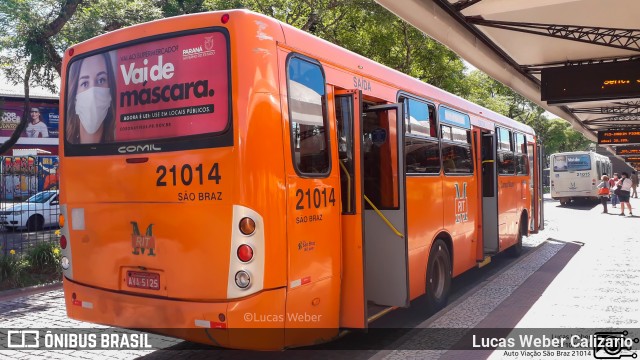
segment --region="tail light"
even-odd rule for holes
[[[235,274],[235,282],[238,287],[242,289],[248,288],[250,284],[251,280],[249,273],[243,270],[239,271]]]
[[[237,252],[238,259],[243,262],[246,263],[252,260],[253,256],[253,250],[250,245],[245,244],[243,244],[238,247]]]
[[[65,236],[63,235],[62,235],[59,240],[60,248],[62,249],[66,249],[67,245],[67,240]]]
[[[243,234],[248,236],[249,235],[253,234],[255,230],[255,225],[256,227],[254,220],[248,217],[245,217],[240,220],[239,226],[240,230]]]

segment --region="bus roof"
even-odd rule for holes
[[[283,29],[287,46],[297,49],[318,59],[357,74],[366,76],[391,86],[400,90],[444,104],[455,109],[461,110],[469,114],[474,125],[482,126],[483,119],[488,119],[496,123],[535,136],[535,131],[529,126],[514,120],[429,84],[381,64],[287,24],[279,21]],[[339,64],[330,59],[340,59]],[[259,16],[265,15],[255,14]]]

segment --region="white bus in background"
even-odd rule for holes
[[[597,187],[603,174],[612,175],[612,166],[609,158],[594,152],[579,151],[577,152],[568,152],[558,153],[550,155],[550,193],[552,198],[560,201],[561,205],[565,205],[576,199],[598,199],[598,191]]]

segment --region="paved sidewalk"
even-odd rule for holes
[[[602,205],[591,208],[570,207],[562,208],[555,201],[554,214],[564,214],[565,218],[528,239],[529,246],[541,243],[543,237],[552,234],[539,248],[476,289],[475,293],[448,307],[418,326],[420,328],[460,328],[552,329],[556,328],[571,329],[584,328],[637,329],[640,319],[640,217],[618,216],[620,209],[609,209],[610,214],[601,214]],[[578,354],[574,353],[564,357],[555,352],[543,353],[497,350],[418,350],[438,348],[426,335],[396,344],[400,350],[379,352],[374,358],[381,359],[541,359],[577,358],[594,359],[593,353]],[[631,199],[635,215],[640,214],[640,199]]]

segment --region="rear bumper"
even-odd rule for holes
[[[264,291],[238,301],[222,302],[189,301],[158,298],[98,289],[78,284],[64,277],[63,285],[67,315],[72,319],[131,329],[145,329],[152,332],[210,345],[242,349],[281,349],[285,347],[285,308],[286,288]],[[270,314],[271,316],[258,316],[254,314]]]

